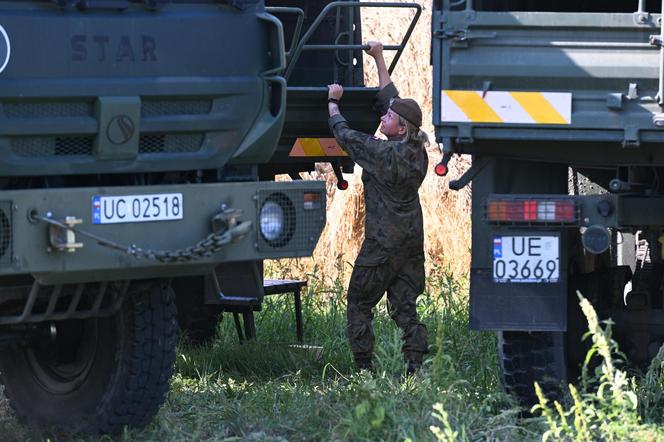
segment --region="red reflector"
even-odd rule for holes
[[[575,206],[573,201],[560,201],[556,203],[556,211],[555,216],[556,220],[561,221],[575,221],[576,219]]]
[[[337,182],[337,188],[340,190],[347,190],[347,189],[349,185],[347,181],[346,180],[342,180]]]
[[[447,175],[448,171],[448,167],[444,164],[440,163],[436,165],[434,170],[437,175],[442,177],[443,176]]]
[[[536,221],[537,219],[538,206],[537,201],[523,201],[523,220],[528,221]]]

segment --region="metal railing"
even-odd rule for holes
[[[265,11],[271,14],[277,15],[280,14],[294,14],[297,16],[296,23],[291,42],[289,49],[285,53],[287,63],[290,59],[292,54],[293,47],[298,40],[301,33],[303,23],[304,19],[304,13],[302,9],[294,7],[266,7]]]
[[[266,8],[266,12],[275,13],[297,14],[297,20],[290,47],[286,54],[287,64],[284,76],[287,80],[292,73],[303,51],[338,50],[363,50],[368,49],[369,45],[355,44],[339,44],[338,42],[343,33],[338,33],[334,44],[307,44],[327,15],[331,12],[343,9],[366,8],[403,8],[416,10],[400,44],[384,46],[384,50],[397,51],[388,69],[391,74],[401,56],[422,12],[420,4],[389,2],[379,2],[373,3],[349,1],[335,1],[326,5],[318,15],[301,38],[299,38],[302,28],[304,15],[302,10],[298,8],[270,7]]]
[[[129,288],[129,282],[124,280],[119,287],[110,288],[108,282],[101,282],[96,290],[85,292],[86,284],[77,284],[73,292],[65,293],[63,285],[43,286],[35,280],[27,294],[20,291],[13,295],[3,294],[3,303],[14,303],[22,307],[16,314],[11,314],[4,313],[0,314],[0,325],[6,325],[32,323],[73,319],[81,319],[110,316],[116,313],[120,308]]]

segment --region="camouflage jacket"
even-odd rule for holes
[[[335,115],[329,119],[329,125],[338,143],[363,170],[362,176],[366,212],[365,225],[365,239],[356,262],[357,265],[376,265],[384,262],[391,256],[399,256],[406,259],[418,255],[423,255],[423,220],[418,191],[425,177],[428,166],[428,159],[425,147],[420,143],[379,139],[371,135],[351,129],[342,115]],[[377,93],[376,104],[382,115],[388,111],[390,99],[398,95],[396,87],[391,83]]]

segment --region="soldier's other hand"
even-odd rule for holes
[[[337,84],[330,84],[332,85],[328,85],[328,99],[333,99],[340,100],[343,94],[343,88],[341,85]]]
[[[369,49],[365,49],[366,53],[374,58],[375,58],[380,55],[382,55],[383,49],[383,45],[381,42],[377,41],[369,41],[364,44],[369,45]]]

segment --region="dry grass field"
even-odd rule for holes
[[[425,223],[425,251],[428,269],[441,266],[458,275],[467,274],[470,261],[470,191],[468,187],[459,193],[448,189],[448,180],[459,175],[468,165],[468,160],[456,157],[452,160],[450,176],[442,178],[435,175],[432,168],[440,161],[441,153],[435,140],[432,122],[432,69],[430,65],[430,35],[431,5],[424,1],[422,14],[407,46],[392,76],[402,96],[415,98],[423,109],[425,126],[431,142],[428,150],[430,165],[429,171],[420,191]],[[328,184],[328,216],[327,225],[315,251],[313,261],[300,262],[298,268],[310,270],[313,265],[317,265],[320,273],[330,278],[338,277],[339,265],[354,262],[362,241],[364,228],[364,209],[360,168],[356,167],[355,173],[346,177],[350,185],[347,191],[337,191],[333,174],[328,167],[321,165],[311,179],[326,179]],[[362,29],[365,41],[378,40],[387,45],[400,43],[414,13],[408,9],[364,8],[363,13]],[[374,86],[378,83],[376,70],[371,57],[364,57],[365,83]],[[389,66],[395,52],[386,51],[385,55]],[[347,278],[351,272],[343,271]]]

